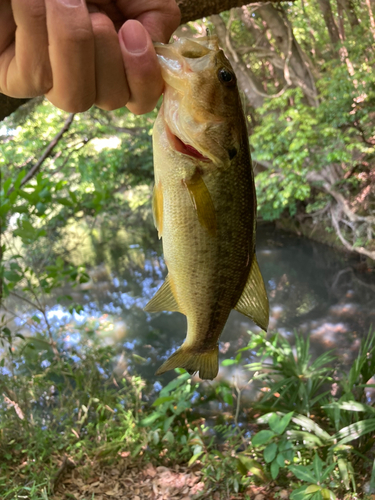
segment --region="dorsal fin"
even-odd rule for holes
[[[236,310],[250,318],[261,328],[265,331],[267,331],[269,320],[269,306],[268,299],[263,280],[257,261],[255,254],[254,254],[248,278],[242,294],[238,302],[235,307]]]
[[[164,282],[153,297],[143,309],[147,312],[151,312],[172,311],[181,312],[178,304],[174,296],[171,284],[171,279],[168,273]]]

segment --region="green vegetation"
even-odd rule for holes
[[[244,351],[256,350],[259,361],[246,366],[249,371],[256,370],[249,382],[259,384],[259,396],[250,413],[241,403],[241,391],[225,382],[198,383],[182,370],[178,370],[178,376],[158,392],[135,374],[126,369],[120,373],[116,368],[116,353],[114,347],[102,347],[86,324],[76,327],[81,341],[69,345],[60,334],[53,348],[40,337],[18,342],[7,362],[0,363],[7,373],[1,380],[2,401],[0,408],[0,489],[3,500],[28,495],[29,499],[51,498],[57,459],[65,455],[73,462],[96,460],[105,463],[116,463],[124,452],[131,455],[134,461],[167,466],[178,463],[198,467],[203,473],[204,491],[197,498],[216,491],[227,495],[244,492],[252,484],[266,485],[276,479],[278,484],[291,492],[291,499],[350,499],[363,498],[363,485],[368,493],[375,490],[374,456],[370,451],[374,445],[375,407],[366,401],[366,389],[375,368],[375,337],[372,333],[362,342],[360,351],[349,372],[343,375],[326,354],[314,361],[310,360],[309,343],[298,336],[296,353],[286,340],[276,334],[268,341],[263,334],[251,334],[249,345],[233,360],[225,360],[224,365],[239,364]],[[210,419],[204,417],[209,401],[219,401],[224,410]],[[314,398],[307,400],[302,380]]]
[[[74,316],[83,309],[75,291],[98,285],[88,272],[109,261],[125,282],[145,267],[146,256],[134,251],[135,245],[154,252],[149,262],[151,280],[161,277],[163,265],[157,254],[157,234],[152,228],[151,206],[152,168],[151,132],[157,111],[138,118],[123,109],[107,113],[95,108],[78,115],[69,115],[53,108],[45,99],[34,99],[0,124],[0,497],[6,500],[21,498],[52,500],[57,481],[58,464],[67,456],[89,476],[91,463],[116,464],[129,455],[134,463],[170,466],[180,464],[202,472],[205,496],[249,498],[252,486],[282,487],[293,500],[354,500],[375,494],[375,406],[367,396],[375,373],[375,336],[369,333],[349,371],[344,371],[329,352],[313,360],[308,340],[296,334],[294,348],[283,336],[251,334],[249,345],[222,363],[229,371],[246,364],[250,379],[246,387],[220,380],[211,384],[199,383],[182,371],[163,388],[156,388],[139,374],[149,361],[118,342],[107,342],[106,328],[94,319],[54,325],[49,314],[56,303]],[[245,95],[252,153],[255,167],[259,216],[265,220],[289,220],[303,232],[316,235],[375,261],[374,233],[375,207],[375,128],[374,29],[370,3],[341,0],[331,7],[328,0],[317,3],[298,1],[277,6],[265,3],[210,18],[233,65]],[[258,388],[257,401],[249,403],[245,398],[247,386]],[[320,10],[324,5],[332,10],[332,22],[328,26]],[[131,297],[140,297],[140,283],[134,279],[130,293]],[[147,332],[154,343],[163,332],[151,326]],[[203,25],[197,21],[188,28],[196,34]],[[24,324],[30,334],[22,334]]]

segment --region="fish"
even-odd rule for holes
[[[179,367],[192,374],[197,373],[201,379],[214,380],[219,370],[219,352],[218,341],[230,313],[234,309],[249,317],[263,330],[267,331],[269,316],[268,298],[255,253],[256,225],[256,197],[246,121],[234,71],[218,44],[216,34],[198,38],[180,38],[170,44],[154,43],[165,84],[163,101],[153,128],[154,182],[152,207],[155,225],[162,240],[164,257],[168,272],[166,279],[145,308],[146,312],[178,311],[187,317],[187,334],[182,346],[169,357],[157,371],[157,375]]]

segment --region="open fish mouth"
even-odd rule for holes
[[[214,162],[218,159],[208,151],[200,142],[206,130],[208,121],[221,122],[223,119],[212,116],[203,120],[201,114],[192,113],[186,96],[189,92],[191,74],[211,67],[213,51],[218,50],[218,43],[216,35],[198,39],[180,39],[171,44],[154,43],[155,50],[160,64],[165,86],[164,95],[169,97],[164,99],[164,118],[168,140],[172,148],[177,152],[201,161]]]
[[[174,134],[165,122],[167,137],[169,142],[175,151],[192,157],[202,161],[211,161],[211,160],[198,151],[198,150],[189,144],[184,143],[178,136]]]

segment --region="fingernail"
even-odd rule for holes
[[[148,44],[148,40],[145,28],[143,27],[141,23],[135,20],[128,20],[123,26],[120,31],[123,42],[127,51],[134,54],[139,54],[145,52]]]

